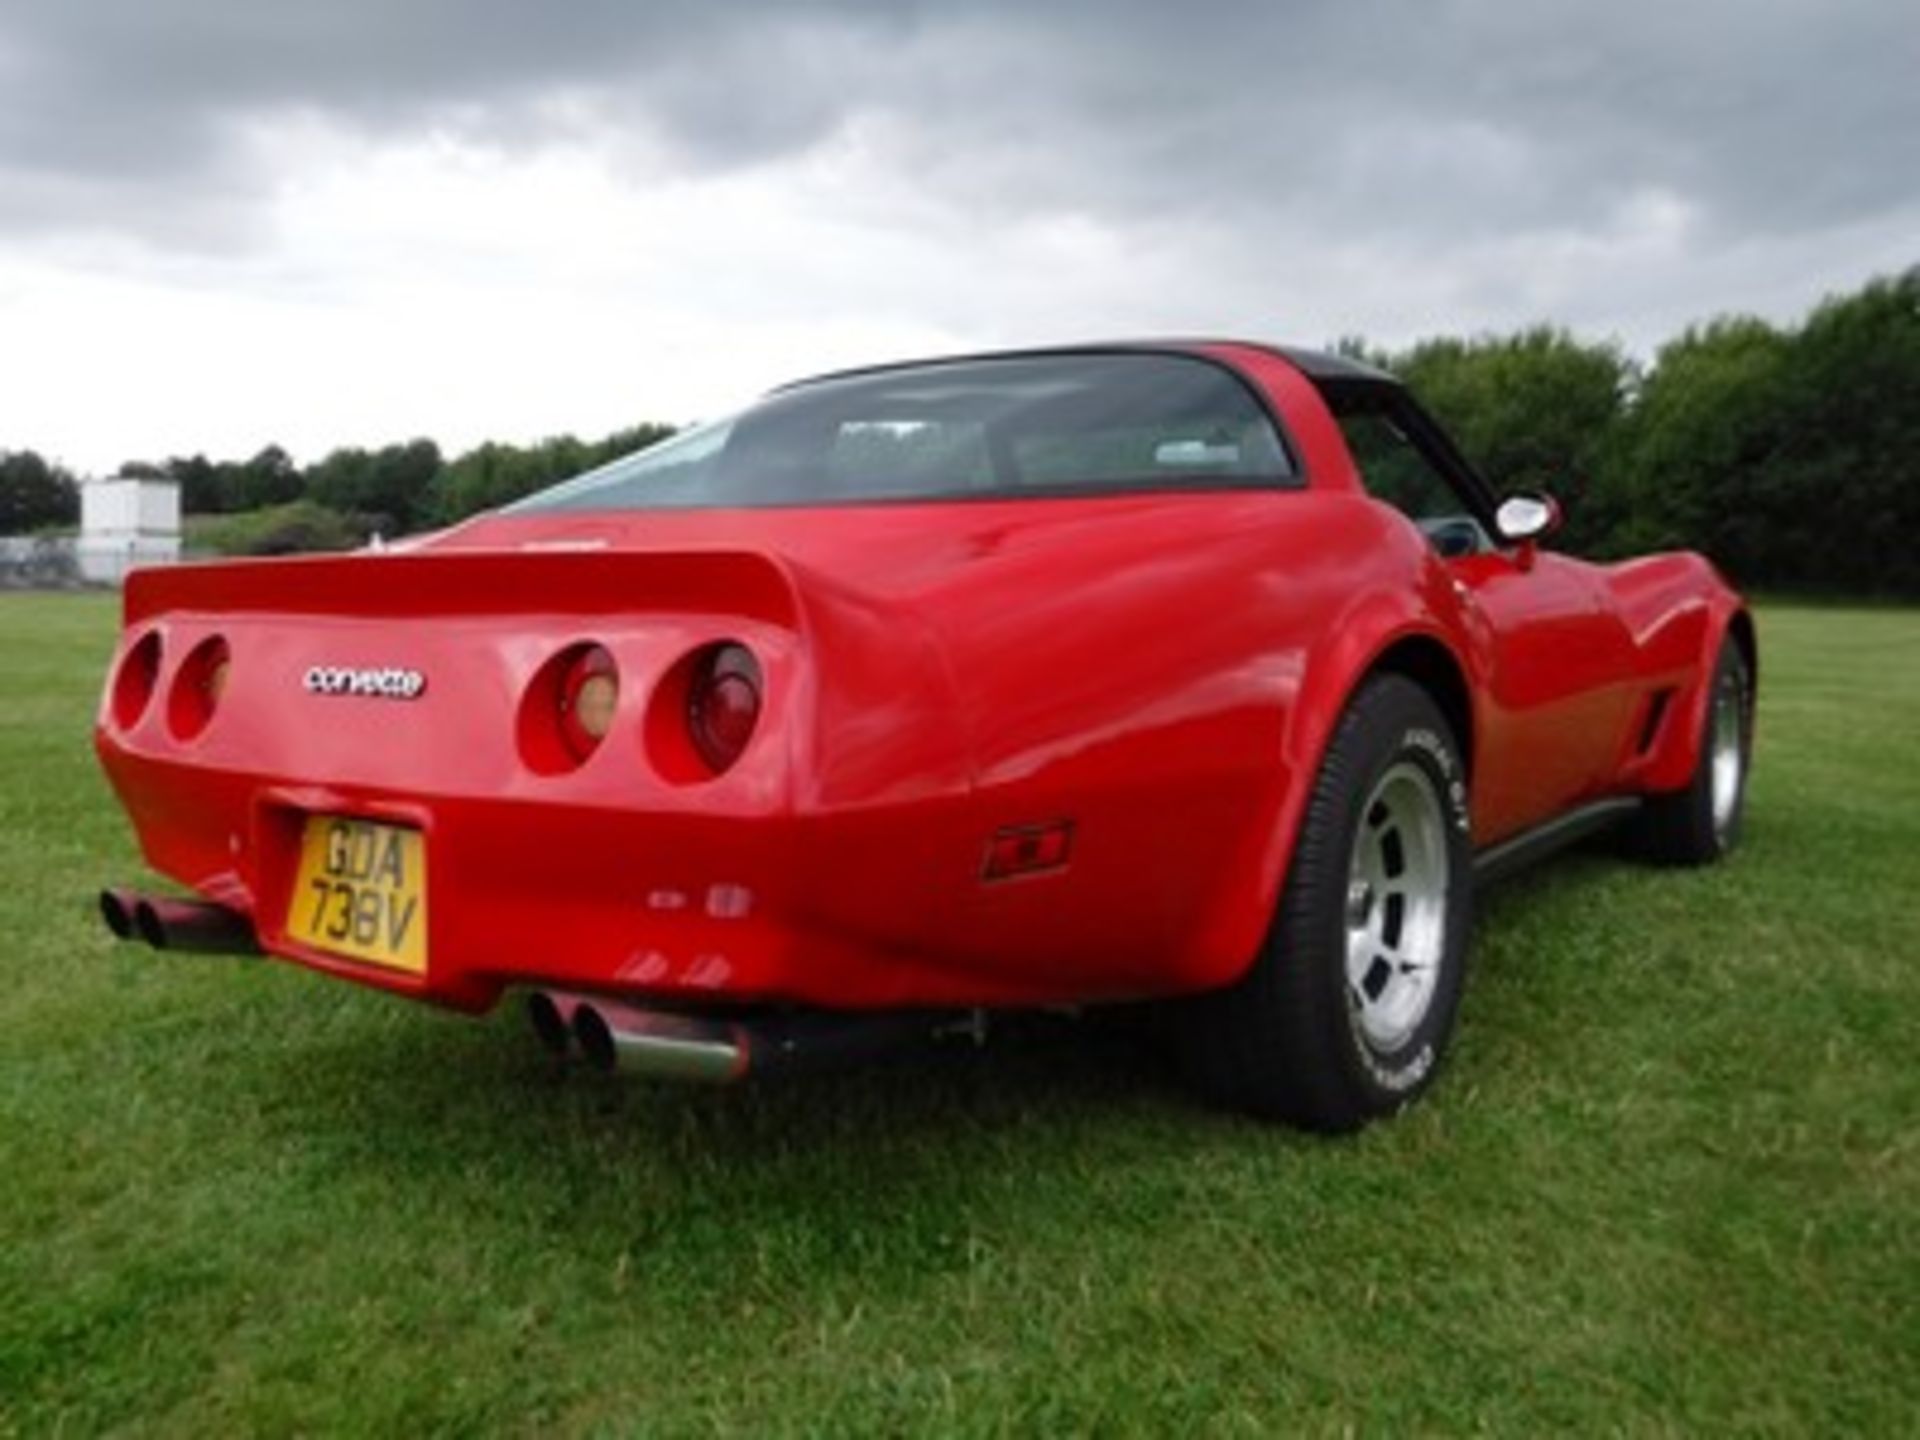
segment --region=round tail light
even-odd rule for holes
[[[696,668],[687,695],[688,734],[700,758],[716,773],[730,768],[741,756],[757,725],[761,710],[761,676],[758,664],[746,647],[731,642],[712,648]]]
[[[206,728],[220,702],[228,681],[231,662],[229,646],[223,637],[214,636],[202,641],[190,652],[173,681],[168,708],[169,725],[176,738],[192,739]]]
[[[114,721],[122,729],[131,729],[144,713],[157,685],[162,653],[162,643],[158,631],[148,631],[126,654],[112,680],[110,706]]]
[[[576,761],[585,761],[602,742],[611,728],[618,702],[618,670],[612,655],[599,645],[583,647],[566,668],[559,687],[560,735]]]

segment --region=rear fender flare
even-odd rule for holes
[[[1474,693],[1458,648],[1431,614],[1409,600],[1375,596],[1326,629],[1326,641],[1304,653],[1299,685],[1283,722],[1281,753],[1274,784],[1251,823],[1243,862],[1233,867],[1211,910],[1211,925],[1201,949],[1205,972],[1197,977],[1200,988],[1214,988],[1236,981],[1255,960],[1272,922],[1308,801],[1327,749],[1353,695],[1395,647],[1412,640],[1443,649],[1460,679],[1467,698],[1469,725],[1477,729]],[[1461,736],[1462,758],[1471,767],[1471,736]]]

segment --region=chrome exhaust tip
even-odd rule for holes
[[[980,1040],[983,1017],[936,1011],[856,1013],[774,1011],[701,1014],[653,1008],[600,996],[543,990],[527,996],[527,1014],[540,1043],[557,1054],[576,1044],[588,1065],[602,1073],[627,1072],[658,1078],[723,1085],[755,1076],[831,1069],[939,1042],[944,1037],[962,1033]]]
[[[98,905],[103,921],[113,936],[120,941],[130,941],[136,938],[134,911],[138,899],[130,891],[107,887],[99,892]]]
[[[590,1066],[606,1074],[621,1071],[694,1083],[725,1084],[745,1077],[752,1059],[749,1039],[740,1028],[724,1020],[642,1009],[615,1001],[580,999],[572,1003],[571,1034]]]
[[[218,954],[257,954],[261,950],[249,916],[211,901],[147,896],[127,889],[111,888],[100,891],[98,903],[103,922],[116,938],[127,941],[138,939],[156,950]]]
[[[134,926],[140,938],[152,948],[162,950],[167,948],[166,932],[152,902],[146,899],[137,900],[133,913]]]
[[[585,1059],[592,1068],[602,1073],[612,1073],[618,1069],[619,1055],[609,1027],[603,1016],[590,1005],[583,1003],[575,1007],[569,1033],[578,1044]]]
[[[572,1042],[572,1033],[559,1005],[553,996],[543,991],[534,991],[526,997],[525,1009],[532,1029],[543,1049],[557,1058],[564,1058],[569,1052]]]

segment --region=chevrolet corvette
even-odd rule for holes
[[[1401,382],[1344,357],[1234,341],[1035,349],[824,375],[450,530],[352,555],[184,565],[135,572],[97,718],[95,749],[153,868],[192,893],[101,892],[113,933],[163,949],[265,953],[404,996],[479,1012],[514,990],[554,1049],[647,1073],[718,1080],[845,1059],[1024,1008],[1155,1003],[1199,1084],[1226,1104],[1330,1132],[1394,1112],[1433,1083],[1461,998],[1475,889],[1601,827],[1659,863],[1709,863],[1737,842],[1751,747],[1757,637],[1746,605],[1704,558],[1679,552],[1596,565],[1547,548],[1561,512],[1546,494],[1497,495]]]

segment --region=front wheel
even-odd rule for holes
[[[1462,984],[1471,902],[1471,862],[1464,768],[1455,735],[1430,695],[1407,678],[1386,674],[1364,683],[1341,719],[1310,797],[1277,913],[1262,951],[1238,984],[1188,1003],[1182,1017],[1183,1050],[1201,1082],[1226,1102],[1318,1130],[1344,1133],[1403,1106],[1429,1086],[1453,1027]]]
[[[1743,817],[1747,776],[1751,759],[1753,693],[1750,666],[1731,634],[1724,639],[1714,668],[1707,720],[1693,774],[1684,790],[1648,797],[1634,831],[1640,853],[1657,862],[1676,865],[1699,865],[1718,860],[1737,844]]]

